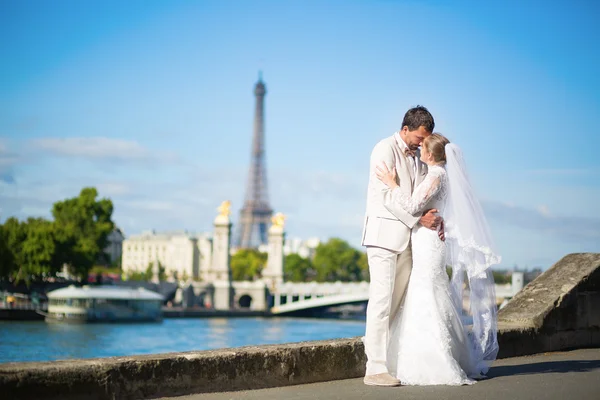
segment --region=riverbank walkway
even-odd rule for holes
[[[600,400],[600,349],[582,349],[570,351],[549,353],[497,360],[488,373],[489,378],[471,386],[454,387],[444,386],[383,388],[364,385],[361,378],[247,391],[211,393],[173,397],[163,397],[162,400],[227,400],[236,399],[259,400],[288,400],[321,399],[344,400],[364,399],[373,400],[457,400],[461,399],[482,400],[538,400],[542,399],[555,400]],[[332,368],[343,368],[343,366],[332,366]]]

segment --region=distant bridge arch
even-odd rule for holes
[[[342,282],[320,283],[315,282],[305,283],[297,283],[287,282],[276,285],[271,292],[273,299],[271,310],[271,314],[278,315],[293,315],[306,314],[337,306],[346,305],[362,304],[368,302],[368,296],[369,282]]]
[[[318,297],[288,303],[278,306],[271,307],[271,314],[278,315],[283,315],[295,313],[302,310],[318,310],[336,306],[358,304],[366,303],[368,300],[368,293],[358,293],[354,294],[341,294]]]

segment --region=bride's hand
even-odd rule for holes
[[[376,166],[376,174],[379,180],[380,180],[387,186],[392,189],[398,186],[396,182],[396,171],[394,166],[390,171],[384,163],[380,166]]]

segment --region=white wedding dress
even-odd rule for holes
[[[413,266],[403,306],[391,326],[388,356],[388,366],[390,373],[398,378],[403,385],[458,385],[473,384],[481,372],[480,364],[477,359],[476,345],[461,318],[462,312],[456,307],[449,279],[446,270],[446,244],[438,238],[438,232],[419,225],[411,231]],[[415,189],[411,198],[396,189],[386,191],[384,204],[394,203],[399,204],[407,211],[412,214],[435,207],[442,215],[448,190],[448,181],[445,168],[441,166],[430,166],[426,178]]]

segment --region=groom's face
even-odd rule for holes
[[[431,134],[431,132],[427,131],[425,127],[421,126],[416,130],[409,131],[408,126],[404,126],[402,130],[404,140],[407,145],[411,150],[415,150],[422,145],[423,140]]]

